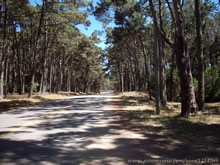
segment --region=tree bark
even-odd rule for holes
[[[53,73],[52,75],[53,71],[52,61],[50,65],[49,79],[49,93],[52,93],[52,77]]]
[[[31,79],[29,88],[29,92],[28,97],[32,97],[33,93],[33,89],[35,80],[36,64],[36,58],[38,50],[39,44],[39,40],[41,33],[41,28],[43,27],[41,27],[43,23],[45,11],[45,1],[43,1],[43,4],[41,9],[41,13],[40,17],[39,24],[37,32],[37,34],[34,46],[32,49],[33,49],[33,55],[31,52],[31,63],[32,61],[31,70],[31,76],[30,74]]]
[[[2,53],[0,59],[0,100],[3,99],[4,95],[4,73],[5,61],[7,50],[8,41],[7,38],[7,21],[8,15],[7,0],[3,0],[4,11],[3,24],[3,38]],[[3,12],[1,7],[1,13]]]
[[[71,73],[71,68],[68,69],[67,78],[67,92],[71,92],[71,75],[72,71]]]
[[[160,112],[160,90],[159,75],[160,75],[159,72],[159,31],[156,15],[156,11],[155,13],[154,6],[152,0],[149,0],[150,6],[152,12],[154,25],[154,50],[155,66],[155,88],[156,94],[155,92],[156,104],[156,112],[159,116]]]
[[[47,79],[48,69],[47,65],[49,46],[50,40],[49,27],[48,22],[50,22],[46,19],[44,19],[45,32],[44,47],[44,54],[43,69],[43,78],[42,87],[41,94],[45,94],[46,93],[47,83]],[[45,11],[46,13],[48,8],[48,4],[47,0],[45,0]]]
[[[160,91],[161,105],[164,107],[166,107],[167,103],[166,85],[166,81],[165,64],[165,58],[164,47],[165,45],[163,37],[160,34],[160,39],[159,46],[160,46],[159,50],[160,54],[159,56],[160,66],[159,64],[160,68]],[[160,29],[164,28],[163,27],[162,13],[161,6],[161,0],[159,0],[159,15]]]
[[[171,67],[170,71],[170,75],[169,88],[170,88],[169,95],[169,100],[172,101],[173,101],[173,85],[174,81],[173,83],[173,77],[174,65],[175,55],[173,51],[172,56]]]
[[[193,84],[193,80],[191,70],[190,57],[189,57],[187,44],[185,39],[184,26],[184,20],[182,11],[180,3],[178,0],[173,0],[174,11],[176,20],[177,31],[176,36],[176,41],[174,45],[174,51],[176,55],[176,60],[180,78],[181,84],[181,116],[189,117],[190,113],[197,111],[197,106],[195,96]]]
[[[8,64],[8,59],[6,56],[5,61],[5,66],[4,75],[5,73],[4,78],[5,79],[4,82],[5,86],[4,87],[4,96],[7,97],[8,93],[8,84],[9,86],[8,81],[8,75],[9,69],[8,71],[9,62]]]
[[[152,96],[150,86],[151,85],[150,78],[150,74],[149,69],[147,64],[148,62],[147,58],[147,54],[146,49],[142,40],[143,39],[139,39],[141,40],[142,49],[143,49],[144,60],[145,70],[145,74],[147,85],[147,90],[149,94],[150,100],[152,99],[151,96],[152,98],[151,94]]]
[[[201,23],[201,17],[200,4],[200,0],[195,0],[195,9],[196,27],[196,34],[197,50],[198,68],[198,106],[199,110],[203,111],[204,109],[205,92],[204,83],[205,85],[204,78],[204,67],[203,50],[202,34]]]

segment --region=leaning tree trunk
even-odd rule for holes
[[[176,61],[179,73],[179,75],[181,83],[181,116],[189,117],[187,116],[189,116],[191,112],[195,112],[197,110],[197,106],[195,96],[193,84],[193,80],[191,70],[190,58],[188,52],[187,44],[185,39],[184,26],[184,20],[182,11],[180,3],[178,0],[173,0],[174,9],[175,13],[176,23],[177,28],[176,39],[174,46],[174,50],[176,57]]]

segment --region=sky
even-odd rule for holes
[[[92,33],[96,30],[99,31],[103,31],[102,23],[96,20],[94,16],[93,15],[89,15],[88,19],[90,20],[90,24],[91,23],[89,27],[87,27],[81,24],[76,26],[80,31],[81,32],[89,37],[90,37]],[[104,50],[105,49],[107,45],[105,43],[106,37],[104,32],[101,36],[98,36],[98,38],[102,41],[98,44],[95,44],[100,47]],[[42,4],[42,0],[29,0],[31,4],[35,6],[37,4]],[[93,3],[95,6],[98,1],[99,3],[99,0],[93,0]],[[114,26],[114,24],[111,24],[111,26]]]
[[[83,33],[88,36],[91,36],[92,33],[97,30],[98,31],[103,31],[102,23],[96,20],[94,16],[93,15],[89,15],[88,19],[89,19],[91,24],[90,25],[89,27],[85,27],[84,25],[77,25],[76,27]],[[98,44],[96,45],[100,47],[104,50],[106,46],[105,42],[106,38],[105,33],[104,33],[100,36],[97,37],[102,41]],[[98,1],[99,3],[99,0],[93,0],[93,4],[95,7]]]

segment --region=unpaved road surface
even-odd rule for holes
[[[147,158],[147,153],[143,150],[142,141],[147,139],[143,134],[139,133],[135,130],[129,130],[122,124],[123,120],[121,115],[112,110],[112,104],[116,98],[107,92],[100,95],[77,96],[61,101],[54,102],[26,108],[25,110],[14,110],[0,114],[0,165],[9,164],[21,165],[28,164],[56,165],[83,164],[129,164],[129,160]],[[125,118],[123,122],[127,122]]]

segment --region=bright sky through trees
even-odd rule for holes
[[[92,36],[90,35],[95,31],[103,31],[102,23],[96,20],[94,16],[92,15],[91,15],[87,18],[89,18],[90,22],[91,23],[89,27],[87,27],[81,24],[82,25],[77,25],[77,28],[83,33],[88,36]],[[97,44],[97,46],[102,47],[100,48],[105,49],[106,45],[105,42],[106,36],[105,38],[105,33],[104,33],[100,36],[97,37],[101,40],[101,43]],[[37,4],[42,4],[42,0],[30,0],[30,3],[35,6]],[[99,0],[93,0],[93,4],[95,7],[98,1],[99,3]],[[113,22],[112,24],[111,22],[110,26],[114,26]]]

